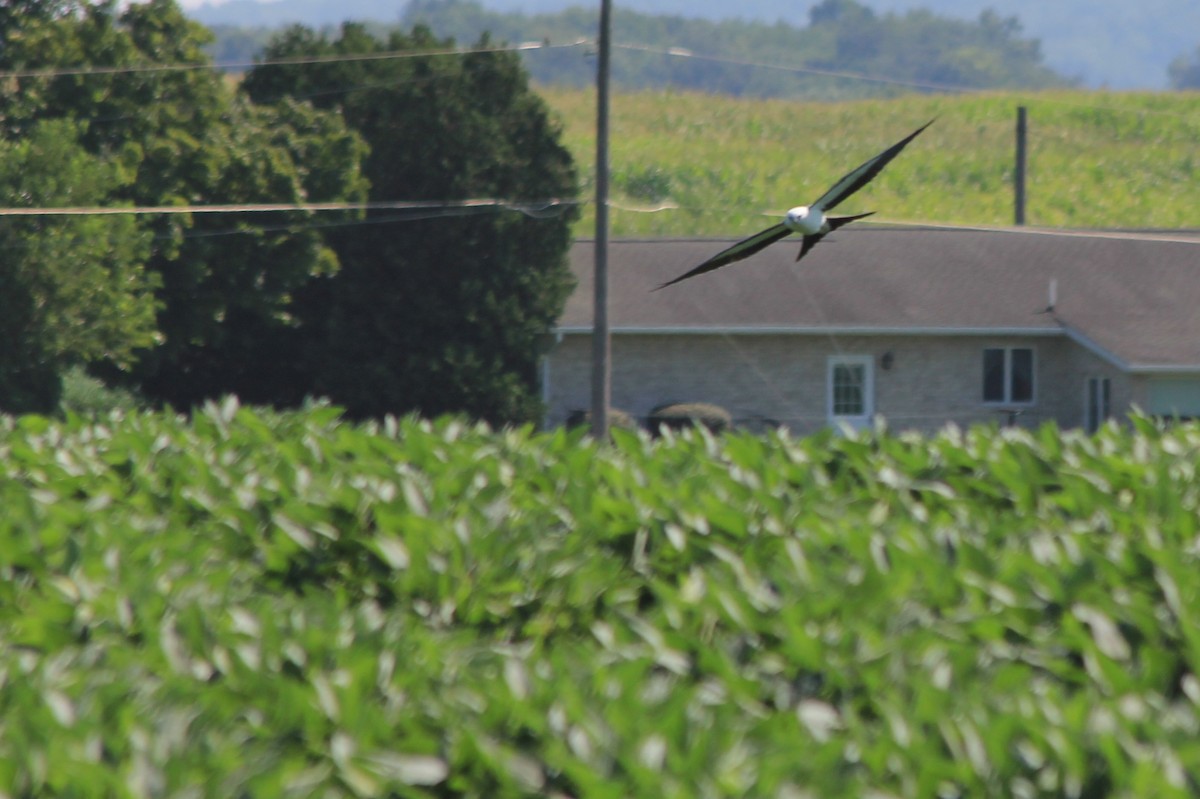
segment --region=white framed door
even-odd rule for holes
[[[827,361],[827,414],[830,424],[836,426],[847,426],[853,429],[861,429],[869,425],[874,414],[874,358],[869,355],[838,355],[829,357]]]

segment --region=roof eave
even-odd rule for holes
[[[900,336],[1027,336],[1052,337],[1064,335],[1063,328],[1039,327],[974,327],[886,326],[796,326],[741,325],[654,326],[619,325],[610,327],[610,334],[617,335],[744,335],[750,336],[769,335],[796,335],[800,336],[819,335]],[[590,335],[594,329],[590,326],[578,325],[565,325],[554,328],[557,335]]]
[[[1131,364],[1127,370],[1130,374],[1141,375],[1193,375],[1200,374],[1200,364]]]

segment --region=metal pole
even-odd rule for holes
[[[607,440],[611,387],[611,346],[608,316],[608,277],[607,260],[609,229],[608,218],[609,166],[608,162],[611,0],[601,0],[597,77],[597,125],[595,231],[593,358],[591,428],[593,436],[600,441]]]
[[[1015,225],[1020,226],[1026,225],[1026,193],[1025,189],[1027,150],[1027,108],[1020,105],[1017,110],[1016,137],[1016,162],[1014,179],[1015,205]]]

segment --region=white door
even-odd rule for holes
[[[848,426],[853,429],[860,429],[869,425],[874,413],[873,382],[873,357],[868,355],[839,355],[828,358],[827,379],[827,410],[830,423],[835,426]]]

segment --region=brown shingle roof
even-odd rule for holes
[[[614,333],[637,330],[788,329],[799,332],[837,330],[956,333],[973,330],[1002,330],[1052,333],[1061,330],[1105,352],[1126,368],[1200,367],[1200,232],[1076,233],[1013,229],[993,230],[863,227],[838,231],[796,264],[799,240],[786,239],[747,260],[653,293],[652,288],[682,273],[732,242],[721,240],[614,240],[609,244],[610,325]],[[594,242],[582,239],[571,249],[571,267],[579,282],[560,320],[561,330],[591,329]],[[1050,280],[1057,281],[1057,307],[1054,315],[1035,313],[1046,306]]]

